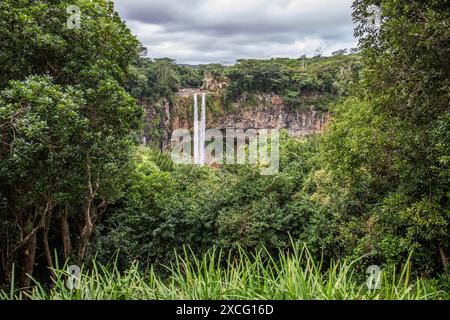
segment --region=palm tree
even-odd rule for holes
[[[224,88],[229,85],[230,81],[228,78],[222,75],[219,79],[214,78],[213,74],[211,72],[207,72],[204,77],[202,89],[207,90],[214,92],[219,92]]]

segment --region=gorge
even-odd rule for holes
[[[252,95],[252,102],[249,103],[250,95],[243,95],[227,109],[221,102],[219,96],[205,90],[189,88],[191,89],[182,89],[177,93],[174,104],[163,98],[159,103],[153,104],[143,101],[139,103],[145,109],[146,125],[142,139],[143,144],[155,144],[164,151],[169,146],[172,131],[178,129],[187,129],[193,132],[195,128],[193,109],[195,94],[208,95],[206,106],[206,129],[215,128],[222,130],[230,128],[237,129],[286,129],[291,137],[302,137],[323,132],[330,120],[330,112],[317,109],[312,105],[308,107],[296,108],[290,108],[285,105],[283,99],[280,95],[263,93]]]

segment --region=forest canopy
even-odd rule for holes
[[[286,107],[297,108],[303,105],[314,104],[316,108],[326,110],[331,102],[335,101],[340,97],[348,95],[352,86],[359,80],[361,64],[359,55],[342,50],[329,57],[324,57],[319,55],[309,58],[302,56],[297,59],[282,58],[238,60],[234,65],[208,64],[195,66],[179,65],[174,60],[167,58],[153,60],[142,56],[136,58],[132,64],[130,76],[127,87],[134,97],[154,103],[163,98],[173,101],[175,95],[182,88],[197,88],[202,87],[213,92],[220,90],[224,98],[224,103],[229,104],[235,101],[244,94],[264,93],[281,95]]]

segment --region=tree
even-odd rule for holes
[[[69,258],[73,241],[76,248],[76,262],[81,263],[95,225],[99,220],[106,207],[118,197],[121,191],[124,171],[128,165],[135,130],[140,128],[142,112],[134,100],[123,88],[132,58],[138,53],[139,44],[114,10],[112,2],[104,0],[50,1],[4,0],[0,4],[0,39],[5,45],[0,48],[0,61],[3,71],[0,77],[0,126],[2,135],[0,188],[3,214],[8,219],[7,232],[15,237],[1,243],[2,254],[3,280],[7,282],[7,277],[13,261],[18,261],[22,269],[20,285],[27,287],[36,262],[34,253],[39,247],[35,241],[37,234],[42,234],[48,265],[51,265],[53,248],[47,242],[46,238],[58,239],[51,223],[61,220],[64,258]],[[66,22],[68,17],[66,10],[69,5],[77,5],[81,11],[81,29],[68,30]],[[9,222],[14,220],[21,221],[18,225]],[[45,77],[29,77],[40,74]]]
[[[28,274],[32,274],[35,261],[38,232],[42,232],[45,254],[51,267],[52,261],[48,238],[50,223],[66,181],[62,178],[71,173],[67,165],[75,160],[71,152],[73,136],[86,129],[86,123],[80,116],[80,108],[84,102],[81,94],[72,88],[63,91],[61,87],[51,83],[51,78],[31,77],[23,82],[17,81],[11,82],[10,88],[0,93],[0,130],[2,141],[0,148],[1,192],[8,205],[2,213],[2,221],[16,220],[17,226],[8,226],[2,235],[2,265],[7,266],[5,272],[9,273],[11,265],[19,250],[21,250],[20,277],[21,284],[26,286],[29,282]]]
[[[367,22],[369,1],[354,1],[354,18],[357,25],[356,34],[360,39],[364,75],[356,96],[345,101],[334,110],[334,118],[329,131],[325,136],[321,156],[329,177],[337,182],[333,185],[326,182],[328,177],[318,184],[329,195],[340,231],[338,236],[348,242],[347,248],[355,254],[374,253],[385,261],[393,260],[398,263],[414,248],[413,259],[423,272],[429,273],[448,269],[448,260],[450,225],[448,164],[446,156],[450,143],[447,129],[449,125],[448,86],[448,32],[449,12],[444,9],[446,1],[415,2],[386,0],[378,2],[382,13],[382,24],[380,29],[375,29]]]
[[[229,85],[230,81],[227,77],[223,76],[219,78],[214,78],[213,74],[209,72],[207,72],[204,77],[202,89],[203,89],[215,92],[219,92],[223,89],[227,87]]]

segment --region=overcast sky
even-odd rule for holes
[[[131,30],[148,49],[148,53],[150,58],[171,57],[179,63],[197,64],[215,62],[224,62],[231,63],[240,58],[298,57],[303,54],[312,55],[319,49],[325,56],[339,49],[356,47],[356,41],[353,36],[353,26],[351,16],[351,0],[115,0],[116,8]]]

